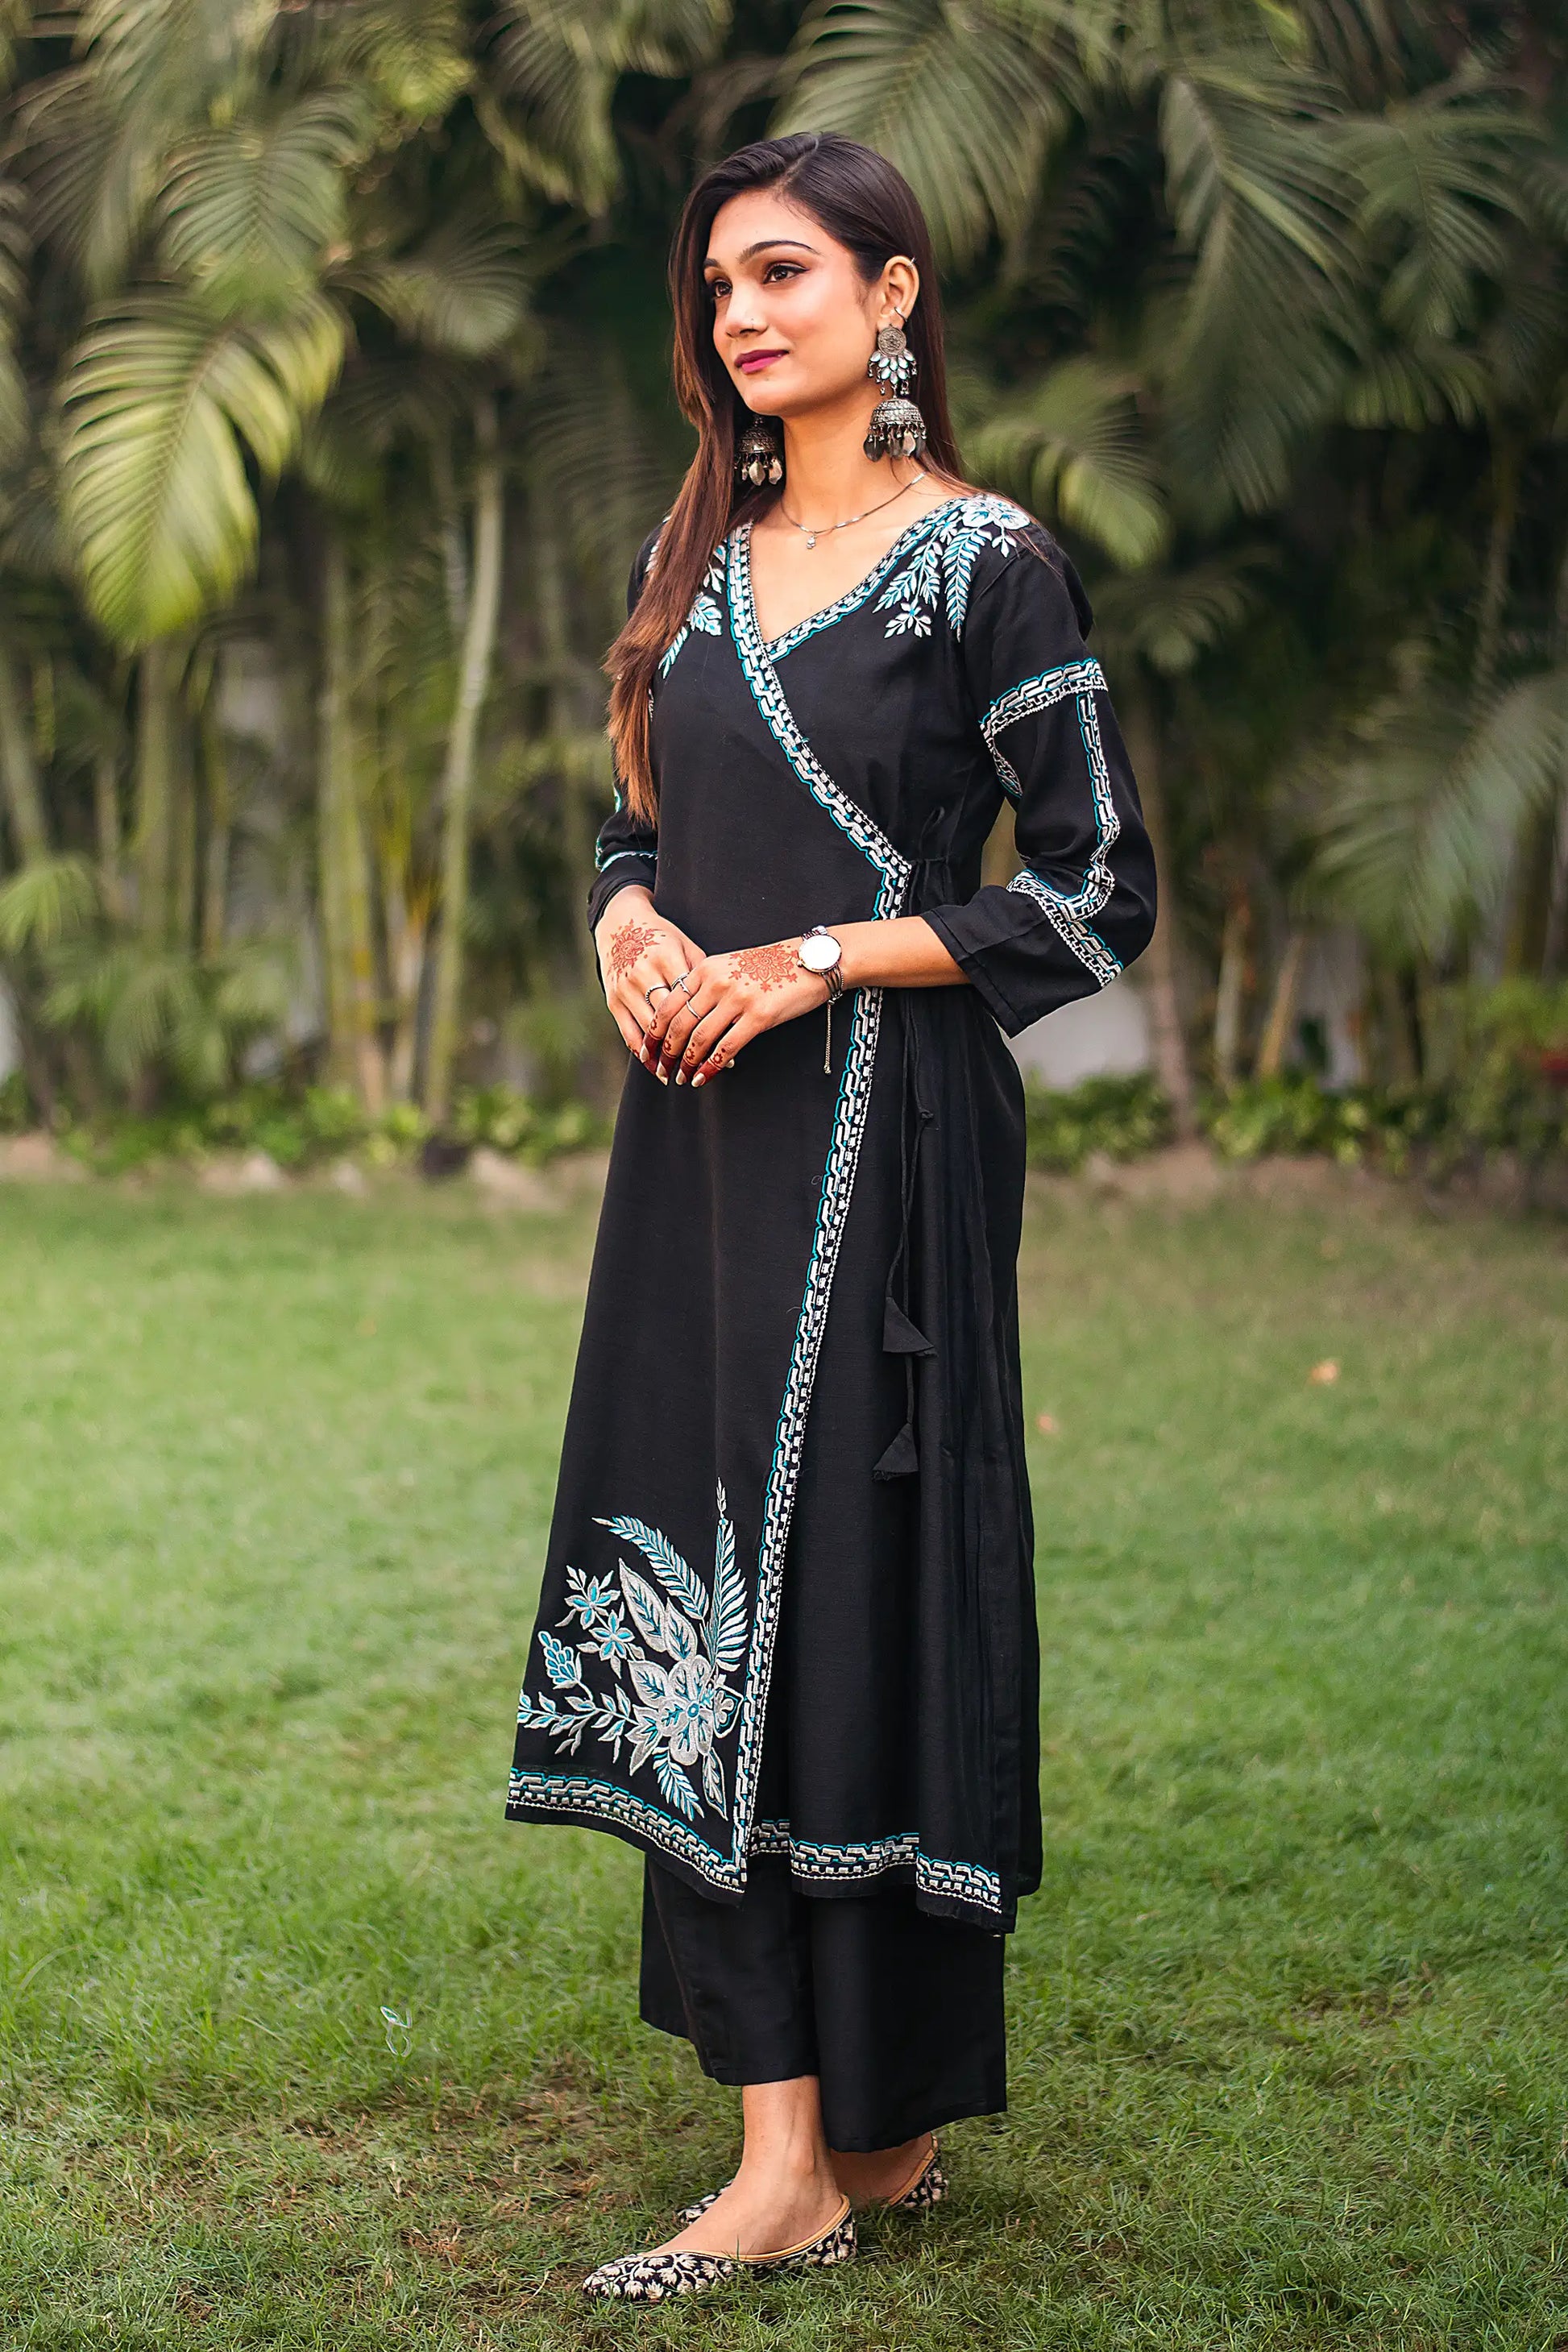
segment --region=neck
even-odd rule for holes
[[[875,387],[868,384],[868,398],[858,389],[842,402],[784,421],[784,496],[789,514],[800,522],[826,530],[892,495],[923,470],[919,462],[898,457],[876,462],[867,457],[862,446],[875,403]]]

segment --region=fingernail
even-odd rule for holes
[[[694,1090],[702,1087],[705,1082],[703,1076],[700,1074],[692,1079],[691,1083]]]

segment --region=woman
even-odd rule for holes
[[[1005,2105],[1002,1940],[1040,1874],[1033,1542],[1023,1435],[1015,1288],[1025,1148],[1020,1081],[1001,1038],[1113,978],[1150,939],[1153,866],[1075,574],[1047,534],[1012,504],[965,487],[946,411],[935,277],[919,205],[887,162],[843,138],[800,135],[748,146],[706,176],[689,202],[672,253],[676,382],[700,445],[675,506],[634,566],[628,623],[610,654],[612,735],[623,795],[602,834],[590,911],[608,1003],[630,1052],[573,1394],[538,1626],[521,1700],[510,1814],[609,1828],[645,1852],[641,2011],[647,2022],[691,2040],[708,2074],[742,2087],[744,2152],[732,2182],[687,2210],[663,2247],[611,2260],[584,2283],[592,2294],[653,2301],[749,2269],[826,2264],[854,2252],[853,2207],[936,2201],[935,2126]],[[981,855],[1005,796],[1023,864],[1007,887],[980,887]]]

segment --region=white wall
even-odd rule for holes
[[[1061,1007],[1010,1041],[1013,1052],[1026,1076],[1052,1089],[1068,1090],[1090,1076],[1135,1074],[1151,1066],[1149,1022],[1142,991],[1134,980],[1123,976],[1095,994]]]

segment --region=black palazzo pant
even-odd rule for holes
[[[856,1886],[834,1895],[807,1895],[794,1883],[786,1855],[762,1853],[752,1858],[746,1890],[738,1906],[717,1905],[651,1857],[645,1860],[639,2011],[645,2024],[689,2041],[706,2074],[732,2087],[818,2076],[826,2139],[838,2151],[868,2152],[900,2145],[946,2123],[1005,2108],[1002,1934],[920,1912],[909,1885]],[[763,1799],[773,1818],[788,1817],[783,1695],[775,1688],[760,1776]],[[793,1616],[787,1569],[784,1629]]]

